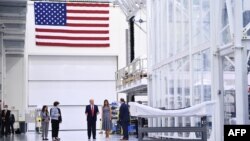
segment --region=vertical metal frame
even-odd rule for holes
[[[221,29],[223,28],[221,25],[221,10],[225,3],[228,10],[228,17],[229,21],[230,35],[234,41],[234,50],[230,53],[235,53],[235,58],[237,58],[235,62],[236,71],[235,73],[237,76],[236,80],[237,106],[237,124],[247,124],[247,119],[248,111],[246,103],[247,92],[246,61],[246,48],[242,47],[242,39],[243,33],[242,20],[242,0],[233,3],[229,0],[220,1],[212,0],[210,2],[210,36],[210,47],[206,49],[210,49],[211,73],[212,79],[211,83],[212,99],[216,101],[214,117],[212,117],[213,126],[212,137],[215,141],[219,141],[223,140],[223,124],[224,120],[223,97],[223,80],[222,59],[225,55],[220,54],[220,39],[222,38]],[[159,87],[163,92],[167,88],[168,93],[170,92],[169,85],[170,81],[174,80],[174,97],[176,103],[178,94],[177,95],[178,84],[176,75],[180,74],[181,76],[182,71],[178,72],[174,75],[172,73],[169,69],[170,64],[174,65],[179,58],[175,60],[175,56],[182,55],[176,49],[177,36],[175,32],[178,28],[175,24],[173,27],[174,36],[173,41],[173,46],[170,47],[170,33],[168,32],[172,23],[177,21],[176,14],[177,5],[175,0],[173,1],[158,1],[159,3],[163,3],[168,8],[164,11],[160,5],[160,10],[156,10],[151,16],[153,21],[149,21],[148,24],[154,24],[154,26],[150,26],[150,32],[155,32],[149,35],[155,35],[159,29],[155,30],[156,24],[161,26],[158,27],[167,28],[167,34],[160,33],[158,38],[151,38],[150,45],[151,53],[153,49],[154,59],[151,66],[157,66],[156,69],[152,69],[153,74],[161,73],[161,77],[165,77],[162,73],[166,73],[166,81],[160,79],[161,85],[168,82],[168,86]],[[188,76],[190,83],[189,87],[190,89],[190,101],[191,106],[194,105],[193,100],[193,95],[194,91],[193,87],[194,81],[194,69],[193,55],[199,52],[203,52],[202,50],[198,51],[193,48],[194,42],[192,35],[192,24],[193,0],[189,0],[188,19],[190,25],[188,27],[189,37],[187,37],[189,41],[188,48],[183,51],[188,51],[187,55],[189,62],[189,67],[190,71]],[[171,108],[171,99],[172,95],[163,93],[161,92],[160,96],[168,99],[168,105],[165,101],[163,104],[167,104],[166,108]],[[159,12],[168,11],[165,13],[169,14],[169,7],[170,3],[173,4],[172,13],[173,21],[169,22],[169,15],[159,14]],[[154,17],[161,19],[163,15],[167,18],[163,18],[159,24]],[[154,58],[161,53],[160,61]],[[169,126],[171,122],[169,117],[167,125]],[[191,125],[194,125],[194,119],[191,119]],[[184,88],[183,79],[180,87]],[[182,105],[186,104],[183,96]],[[148,5],[151,9],[155,3],[151,2],[153,5]],[[180,27],[183,33],[184,24]],[[172,61],[162,61],[162,59],[167,59]],[[183,42],[185,37],[183,36],[181,42]],[[175,103],[174,108],[179,106]],[[161,40],[168,40],[166,43]],[[169,56],[172,52],[174,56]],[[174,125],[178,125],[177,120]],[[166,51],[166,53],[162,53],[161,51]],[[183,120],[183,124],[185,124],[185,120]],[[181,14],[182,18],[185,15]],[[157,84],[153,84],[154,87]],[[201,14],[206,14],[206,12]]]
[[[190,64],[189,68],[189,72],[190,86],[189,85],[190,91],[190,97],[189,95],[190,102],[190,106],[193,106],[194,105],[193,98],[194,91],[193,86],[194,81],[193,78],[194,72],[192,71],[193,69],[193,64],[194,66],[193,62],[192,47],[193,43],[192,36],[192,21],[193,23],[192,16],[193,12],[192,11],[193,4],[193,0],[189,0],[189,25],[190,23],[189,27],[188,31],[189,29],[189,60]],[[191,117],[191,126],[194,126],[195,122],[194,124],[194,119],[195,118]],[[190,136],[193,137],[194,135],[192,132]]]
[[[176,9],[177,11],[176,4],[176,0],[173,0],[173,23],[174,25],[173,30],[174,36],[173,43],[173,47],[171,48],[173,48],[172,52],[173,50],[172,54],[175,55],[176,55],[177,51],[177,40],[176,27],[177,29],[176,23],[177,19],[176,21]]]
[[[5,88],[6,84],[6,55],[4,46],[3,42],[4,34],[5,26],[2,24],[0,28],[1,28],[0,31],[0,39],[1,55],[1,101],[2,99],[1,105],[2,109],[4,105],[3,106],[4,102],[4,97],[6,93],[6,86]]]
[[[238,0],[238,1],[233,4],[235,4],[234,17],[234,44],[235,70],[235,75],[237,76],[235,81],[236,87],[236,123],[239,124],[246,124],[248,121],[248,106],[247,101],[248,103],[247,80],[247,67],[246,63],[247,53],[246,48],[242,46],[243,28],[243,9],[242,5],[243,1],[242,0]]]
[[[211,43],[211,63],[214,65],[211,65],[212,69],[211,67],[212,72],[211,75],[214,76],[210,78],[212,79],[211,84],[212,100],[216,101],[214,115],[212,118],[213,127],[212,132],[211,140],[218,141],[223,141],[223,137],[224,133],[223,134],[224,117],[224,113],[223,90],[223,77],[222,62],[222,58],[218,53],[217,51],[219,46],[218,45],[220,41],[220,37],[218,33],[220,32],[221,25],[220,24],[220,16],[222,12],[220,10],[222,5],[221,5],[220,1],[216,0],[211,0],[210,2],[212,10],[211,11],[211,22],[213,23],[210,30],[211,30],[211,34],[215,35],[210,37]]]

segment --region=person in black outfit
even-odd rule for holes
[[[1,137],[1,133],[2,123],[2,112],[1,111],[3,110],[0,110],[0,135]],[[1,107],[0,106],[0,108],[1,108]]]
[[[51,124],[52,122],[51,126],[52,124],[52,140],[54,141],[58,141],[61,139],[58,137],[59,131],[59,125],[62,121],[62,116],[60,108],[58,108],[59,103],[60,102],[56,101],[53,103],[53,107],[50,110]]]
[[[91,137],[91,132],[92,130],[93,138],[94,139],[96,139],[96,126],[97,116],[99,113],[99,111],[97,105],[94,105],[94,100],[92,99],[90,99],[90,105],[86,106],[85,113],[87,117],[87,125],[88,135],[88,139],[92,138]]]
[[[8,110],[8,106],[6,104],[4,107],[4,110],[2,110],[1,115],[2,121],[1,134],[3,137],[3,135],[7,136],[10,132],[10,110]]]
[[[14,134],[14,128],[15,118],[14,114],[11,114],[10,117],[10,123],[11,133]]]
[[[127,140],[129,139],[128,132],[128,128],[130,120],[130,117],[129,108],[127,104],[125,104],[125,100],[122,98],[120,99],[121,105],[119,111],[119,123],[121,124],[123,131],[123,138],[120,140]]]

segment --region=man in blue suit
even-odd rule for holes
[[[90,99],[90,105],[86,106],[85,113],[87,117],[87,121],[88,127],[87,125],[88,135],[88,139],[92,138],[91,137],[91,132],[92,130],[93,138],[94,139],[96,139],[96,128],[97,114],[99,114],[99,111],[97,105],[94,105],[94,100],[92,99]]]
[[[122,98],[120,99],[121,105],[119,111],[119,120],[121,121],[119,121],[122,127],[123,131],[123,138],[120,140],[128,140],[129,136],[128,135],[128,128],[130,120],[130,116],[129,109],[128,105],[126,104],[124,99]]]

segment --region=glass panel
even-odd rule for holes
[[[243,24],[244,28],[247,24],[250,24],[250,1],[248,0],[243,0]],[[250,36],[250,30],[248,30],[247,35]]]
[[[192,39],[193,47],[196,47],[199,43],[199,42],[201,39],[201,30],[200,32],[201,28],[201,10],[200,5],[201,1],[199,0],[193,0],[192,11]]]
[[[175,34],[176,40],[176,50],[175,54],[176,53],[180,52],[181,48],[182,40],[182,32],[183,34],[182,29],[182,22],[181,9],[179,8],[180,6],[178,8],[178,5],[180,5],[179,3],[176,4],[177,6],[176,10],[175,8],[176,12],[175,10],[176,14],[175,12],[176,16],[175,27],[175,32],[176,36]]]
[[[235,98],[235,69],[232,63],[234,60],[233,54],[232,54],[223,58],[223,67],[224,91],[224,115],[225,121],[224,119],[225,124],[235,124],[236,110],[235,103],[236,105]]]
[[[173,4],[173,0],[169,0],[169,5],[168,3],[169,8],[168,11],[169,9],[168,15],[169,13],[168,17],[169,15],[168,20],[169,18],[168,24],[169,22],[169,39],[168,43],[169,41],[169,47],[168,45],[169,51],[169,57],[173,56],[174,50],[173,51],[174,43],[174,34],[175,36],[174,32],[174,28],[173,15],[173,11],[174,9]]]
[[[202,102],[211,100],[211,73],[210,68],[211,70],[210,59],[210,52],[211,51],[207,50],[200,53],[195,54],[193,57],[194,69],[193,67],[194,74],[193,72],[194,86],[193,84],[194,95],[193,100],[194,104],[197,104]]]
[[[230,30],[229,26],[228,15],[226,5],[225,3],[223,8],[222,8],[221,23],[222,23],[221,32],[222,35],[220,43],[222,45],[229,43],[232,41],[230,34]]]
[[[201,1],[193,0],[192,15],[192,21],[193,19],[192,28],[192,33],[193,47],[199,47],[199,45],[204,43],[208,41],[209,41],[210,37],[210,9],[209,0],[203,0]]]
[[[189,44],[189,38],[191,33],[189,32],[189,28],[190,24],[189,17],[190,16],[189,13],[189,1],[187,0],[182,0],[183,5],[183,9],[182,13],[183,11],[182,15],[183,14],[182,20],[183,26],[182,24],[183,28],[183,40],[182,47],[183,45],[183,50],[188,50]]]

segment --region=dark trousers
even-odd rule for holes
[[[136,135],[138,139],[138,127],[139,129],[138,125],[139,127],[138,121],[137,119],[135,123],[136,131]]]
[[[57,120],[52,120],[54,119],[51,120],[52,126],[52,137],[58,137],[59,127],[59,121]]]
[[[8,135],[10,132],[10,124],[7,122],[2,122],[1,129],[1,135]]]
[[[88,124],[87,131],[88,129],[88,138],[91,138],[91,132],[92,130],[93,138],[96,138],[96,121],[94,120],[90,120],[86,123]]]
[[[128,137],[128,129],[129,123],[127,122],[123,122],[121,123],[122,125],[123,135],[123,139],[128,139],[129,135]]]
[[[143,119],[138,118],[140,119],[137,119],[135,123],[136,129],[136,136],[138,137],[139,136],[138,131],[139,126],[140,127],[144,127],[145,121],[145,119],[141,118]],[[139,125],[139,121],[137,120],[141,120],[141,125]],[[144,137],[144,133],[142,133],[142,139]]]
[[[10,125],[11,133],[14,134],[14,123],[10,123]]]

